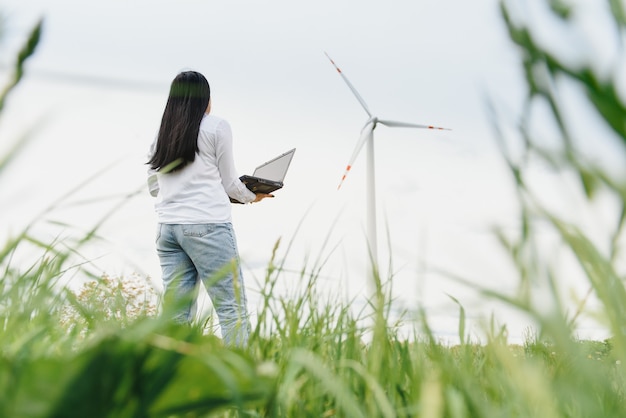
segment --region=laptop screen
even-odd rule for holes
[[[281,182],[283,181],[295,151],[295,148],[257,167],[252,176],[273,181]]]

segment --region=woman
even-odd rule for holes
[[[174,309],[174,320],[179,323],[189,323],[195,318],[198,283],[203,281],[219,318],[223,340],[227,345],[246,345],[249,331],[245,292],[234,231],[231,222],[231,198],[243,203],[257,202],[273,195],[252,193],[239,179],[234,164],[231,128],[226,120],[211,115],[210,87],[205,77],[196,71],[185,71],[177,75],[172,83],[158,134],[150,150],[148,185],[151,195],[157,197],[155,206],[158,222],[156,245],[162,271],[166,309]]]

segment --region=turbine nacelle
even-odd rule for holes
[[[371,130],[375,129],[378,122],[379,121],[377,117],[371,117],[371,118],[367,120],[367,121],[361,130],[362,133],[370,124],[372,125]]]

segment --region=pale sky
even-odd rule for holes
[[[430,270],[440,267],[480,284],[499,289],[513,289],[518,280],[490,229],[496,224],[515,231],[517,223],[512,184],[496,148],[485,101],[488,96],[511,122],[517,117],[524,93],[518,52],[508,39],[496,0],[286,1],[117,0],[94,2],[75,0],[5,0],[0,7],[7,23],[0,47],[5,70],[30,26],[41,16],[46,20],[38,53],[29,62],[25,79],[9,102],[0,122],[1,149],[35,126],[32,142],[8,173],[3,173],[2,204],[3,219],[10,219],[9,231],[15,231],[50,202],[109,165],[115,164],[48,217],[87,227],[113,204],[105,200],[75,206],[74,202],[129,193],[144,187],[146,152],[159,123],[171,79],[181,70],[193,69],[204,73],[212,86],[213,112],[229,121],[234,133],[236,164],[240,174],[250,173],[257,165],[289,149],[297,149],[283,188],[274,199],[258,205],[233,207],[233,219],[249,288],[255,288],[277,239],[282,238],[280,256],[296,234],[285,266],[294,271],[312,267],[317,257],[328,258],[321,282],[352,297],[365,287],[365,150],[361,153],[340,192],[336,188],[367,116],[323,53],[327,52],[350,80],[373,112],[381,118],[448,127],[447,132],[378,127],[375,132],[376,174],[380,262],[385,276],[391,254],[395,293],[403,307],[426,306],[436,321],[435,330],[444,336],[455,334],[457,309],[445,293],[451,294],[465,304],[472,319],[489,311],[474,293]],[[93,250],[96,264],[112,275],[143,273],[160,282],[160,271],[154,245],[155,216],[147,189],[122,207],[100,231],[110,243]],[[519,318],[498,306],[495,314],[505,322]],[[510,323],[513,336],[522,334],[526,323]],[[283,285],[288,289],[298,277],[285,276]]]

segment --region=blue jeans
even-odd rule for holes
[[[157,230],[156,245],[162,271],[162,276],[165,293],[164,302],[173,301],[175,307],[173,320],[179,323],[192,323],[196,313],[198,281],[203,282],[218,316],[224,342],[228,345],[246,346],[250,328],[247,312],[247,302],[234,230],[230,223],[218,223],[216,224],[159,224]]]

